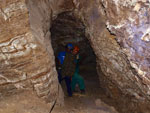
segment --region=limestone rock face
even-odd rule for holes
[[[148,13],[150,10],[149,1],[145,0],[140,0],[138,1],[133,1],[135,2],[128,1],[128,3],[120,4],[116,5],[117,10],[118,9],[114,15],[115,17],[120,18],[118,15],[122,14],[126,15],[125,17],[121,18],[120,22],[115,21],[113,21],[117,23],[115,24],[110,21],[108,21],[107,25],[108,29],[115,34],[116,34],[117,38],[116,38],[121,47],[123,51],[127,56],[131,66],[135,69],[138,75],[136,76],[143,81],[141,82],[146,85],[147,89],[147,93],[149,96],[149,74],[150,76],[149,67],[149,49],[150,27],[150,14]],[[112,20],[112,19],[109,12],[107,12],[108,18]],[[123,13],[123,10],[125,10],[127,11]],[[109,2],[106,3],[110,4]],[[116,4],[119,3],[118,1]]]
[[[29,29],[28,14],[27,8],[26,7],[24,3],[24,1],[20,1],[14,0],[16,1],[1,1],[0,17],[0,23],[1,27],[0,32],[1,32],[0,39],[0,63],[1,61],[0,70],[0,84],[3,85],[13,83],[17,83],[17,82],[26,80],[26,79],[31,77],[31,75],[27,74],[26,71],[30,69],[31,63],[33,58],[29,58],[33,55],[31,53],[36,50],[37,46],[37,45],[34,41],[33,37]],[[24,86],[19,86],[22,87]]]
[[[0,93],[4,89],[10,90],[8,86],[12,86],[18,88],[33,88],[39,97],[50,99],[49,101],[55,101],[58,96],[59,87],[57,77],[54,60],[54,54],[51,45],[51,41],[49,29],[51,25],[51,20],[55,18],[60,13],[64,11],[74,11],[77,17],[82,20],[86,27],[86,34],[94,50],[97,57],[97,69],[99,73],[101,69],[105,76],[99,75],[101,83],[104,87],[109,95],[120,102],[124,102],[121,107],[128,105],[127,111],[134,113],[139,108],[141,113],[142,112],[146,113],[146,109],[150,109],[145,105],[150,102],[150,91],[149,86],[150,82],[149,57],[150,46],[149,48],[150,34],[150,0],[78,0],[12,0],[1,0],[0,3]],[[145,112],[143,106],[146,106]],[[126,98],[128,94],[130,98]]]
[[[135,112],[139,109],[143,112],[149,111],[149,107],[144,110],[146,111],[142,111],[143,107],[147,106],[149,102],[149,82],[150,84],[149,77],[149,32],[150,23],[149,16],[149,11],[150,7],[149,5],[150,1],[146,0],[136,0],[132,1],[128,0],[99,0],[93,1],[91,0],[85,1],[73,0],[76,7],[75,11],[78,17],[82,19],[86,26],[87,34],[97,57],[97,70],[98,70],[102,87],[105,87],[106,91],[109,95],[115,99],[123,102],[128,108],[129,112]],[[105,76],[100,75],[100,67],[105,75]],[[132,98],[126,98],[128,94],[128,96]],[[123,107],[123,104],[119,106]],[[127,103],[124,101],[126,99]]]
[[[47,2],[45,1],[37,1],[39,2],[32,1],[28,1],[20,0],[22,1],[18,0],[10,1],[12,0],[9,0],[5,1],[0,1],[0,26],[1,24],[0,33],[0,63],[1,61],[0,68],[0,88],[4,89],[8,84],[14,86],[18,88],[32,88],[36,91],[38,96],[41,97],[46,98],[50,96],[52,101],[56,98],[58,90],[58,84],[55,67],[53,52],[51,46],[47,44],[48,40],[50,44],[49,38],[50,33],[48,31],[50,24],[45,23],[48,21],[48,23],[49,23],[51,11],[47,6]],[[32,15],[32,11],[34,13],[33,18],[29,18],[29,16]],[[48,13],[42,16],[44,10]],[[34,7],[30,7],[30,2],[33,6]],[[37,8],[39,4],[40,8]],[[42,27],[46,27],[44,29],[44,31]],[[31,14],[30,12],[30,15],[29,12],[30,9]],[[44,24],[46,25],[48,26],[44,26]]]
[[[142,99],[142,98],[146,96],[146,98],[150,99],[149,96],[150,92],[149,91],[149,85],[150,81],[149,78],[150,74],[149,67],[149,42],[150,34],[149,36],[150,30],[149,32],[150,26],[150,14],[148,13],[150,10],[149,0],[123,1],[119,0],[121,1],[108,1],[102,2],[103,5],[106,12],[106,16],[107,20],[106,24],[108,29],[110,30],[110,32],[116,35],[116,39],[121,48],[123,54],[125,54],[129,63],[133,69],[132,71],[133,75],[130,75],[126,73],[126,76],[131,79],[134,84],[137,84],[138,90],[134,91],[135,92],[131,94],[135,94],[135,96]],[[109,7],[110,5],[114,6],[111,13]],[[140,89],[142,91],[137,91]],[[132,91],[134,90],[129,90]]]

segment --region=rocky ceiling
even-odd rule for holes
[[[10,90],[9,86],[16,87],[18,90],[24,88],[33,88],[36,92],[38,96],[48,100],[52,103],[58,98],[61,88],[58,84],[57,75],[55,67],[54,56],[53,50],[51,44],[51,34],[49,30],[52,24],[52,20],[56,18],[59,13],[66,11],[72,11],[76,16],[76,18],[81,19],[86,28],[86,35],[97,57],[97,71],[101,69],[105,76],[100,76],[101,82],[109,95],[116,100],[122,101],[126,98],[128,101],[128,105],[130,110],[137,106],[132,113],[139,109],[140,111],[145,113],[149,111],[150,93],[150,69],[149,71],[150,63],[149,58],[150,46],[149,48],[150,40],[150,0],[78,0],[15,0],[7,0],[3,1],[0,1],[0,69],[0,90],[5,89]],[[128,95],[131,99],[127,99]]]

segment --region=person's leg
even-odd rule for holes
[[[72,79],[71,85],[73,93],[74,91],[75,93],[75,89],[76,87],[77,81],[75,76],[73,76]]]
[[[82,76],[78,75],[78,81],[79,87],[81,91],[85,91],[85,87],[84,80]]]
[[[72,96],[71,83],[71,77],[67,76],[64,78],[66,83],[67,88],[68,96]]]

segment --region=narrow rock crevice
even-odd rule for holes
[[[90,43],[85,35],[85,26],[82,22],[74,13],[75,12],[64,12],[59,14],[52,22],[51,29],[50,28],[51,36],[51,41],[55,56],[55,60],[60,52],[65,51],[65,45],[69,43],[73,43],[71,44],[76,45],[80,48],[80,56],[79,69],[79,73],[84,79],[85,84],[86,88],[86,94],[84,95],[80,94],[79,85],[76,89],[77,93],[73,93],[73,95],[72,100],[70,100],[67,93],[67,89],[65,84],[65,80],[61,81],[61,85],[63,89],[65,96],[65,101],[64,99],[65,105],[67,107],[61,108],[54,108],[53,112],[59,113],[60,111],[69,112],[73,109],[77,112],[75,113],[82,112],[101,112],[99,111],[104,112],[103,110],[97,110],[94,108],[89,106],[91,106],[100,107],[104,109],[106,109],[110,112],[116,112],[115,110],[110,108],[111,107],[106,108],[107,104],[106,106],[104,106],[99,103],[103,103],[101,100],[102,97],[105,102],[106,98],[108,100],[107,96],[104,96],[104,94],[103,90],[100,86],[99,79],[100,78],[97,73],[96,66],[96,56],[92,48]],[[58,61],[56,60],[56,68],[58,69],[57,65]],[[98,74],[104,74],[102,72]]]

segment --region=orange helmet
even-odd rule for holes
[[[78,46],[74,46],[73,53],[78,53],[79,51],[79,47]]]

